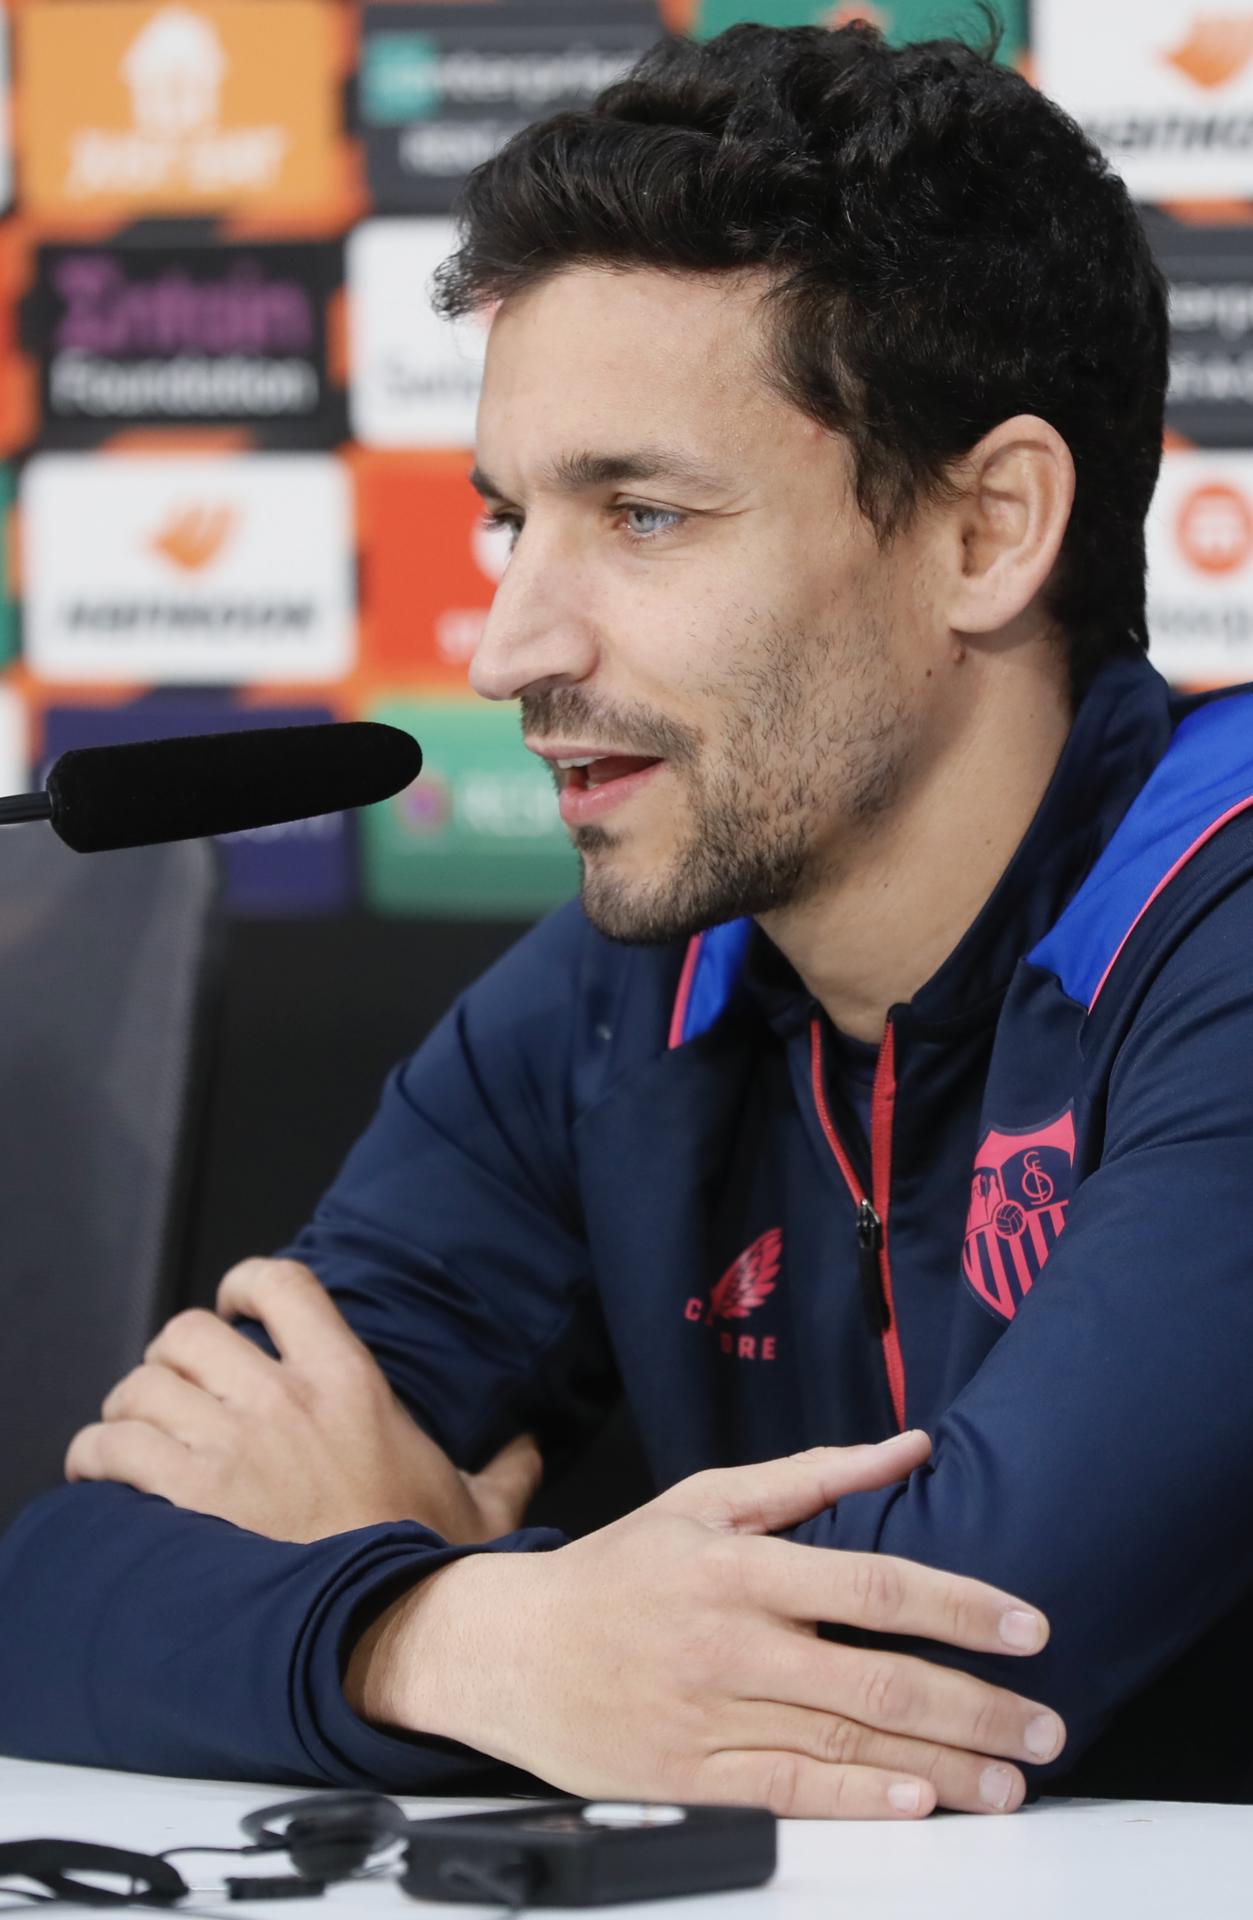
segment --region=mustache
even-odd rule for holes
[[[577,687],[556,687],[525,694],[520,698],[520,714],[523,733],[544,739],[553,737],[574,740],[609,741],[634,754],[688,765],[696,760],[701,742],[700,732],[662,716],[635,709],[613,708],[590,701]]]

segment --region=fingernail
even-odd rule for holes
[[[1004,1644],[1021,1650],[1034,1650],[1041,1643],[1041,1623],[1038,1614],[1020,1608],[1009,1608],[1002,1612],[998,1625],[999,1634]]]
[[[898,1811],[913,1813],[919,1810],[921,1803],[921,1790],[918,1783],[904,1781],[891,1784],[888,1790],[888,1798],[891,1805]]]
[[[1030,1755],[1043,1760],[1050,1758],[1059,1747],[1061,1739],[1061,1726],[1052,1714],[1040,1714],[1029,1722],[1025,1730],[1024,1743]]]
[[[914,1442],[920,1437],[925,1437],[922,1430],[909,1430],[891,1436],[875,1444],[881,1447],[898,1446],[907,1441]]]
[[[1013,1789],[1013,1777],[1004,1767],[990,1766],[982,1772],[979,1783],[980,1799],[987,1805],[1002,1811],[1008,1805]]]

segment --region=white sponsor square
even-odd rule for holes
[[[10,795],[29,790],[31,785],[30,758],[28,735],[28,718],[23,701],[13,688],[2,687],[0,691],[0,795]]]
[[[375,447],[471,448],[486,339],[486,325],[476,316],[450,323],[436,315],[431,303],[431,278],[436,268],[456,247],[456,229],[451,221],[438,218],[395,218],[370,220],[354,230],[347,243],[351,423],[354,434],[361,442]]]
[[[1150,658],[1169,679],[1183,685],[1223,684],[1253,678],[1253,452],[1217,453],[1172,450],[1165,454],[1160,482],[1147,520]]]
[[[1122,173],[1132,194],[1145,201],[1253,196],[1253,7],[1234,3],[1208,5],[1203,0],[1063,0],[1033,0],[1032,35],[1037,83],[1080,123]]]
[[[27,464],[20,487],[25,653],[34,675],[53,683],[152,682],[163,684],[319,683],[339,678],[354,665],[356,647],[350,493],[347,473],[333,455],[41,456]]]

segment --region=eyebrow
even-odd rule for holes
[[[577,451],[560,456],[541,469],[541,482],[548,490],[572,494],[619,482],[639,482],[662,478],[705,489],[725,487],[727,478],[677,449],[646,447],[624,452]],[[505,499],[507,494],[477,465],[469,475],[470,483],[482,497]]]

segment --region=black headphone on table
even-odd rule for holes
[[[254,1844],[249,1852],[287,1851],[295,1873],[303,1879],[324,1884],[350,1877],[370,1864],[374,1855],[388,1850],[397,1839],[407,1838],[411,1822],[399,1804],[380,1794],[363,1790],[308,1796],[257,1809],[242,1816],[241,1829]]]
[[[398,1803],[370,1790],[311,1795],[260,1808],[241,1816],[241,1829],[251,1844],[238,1848],[177,1846],[155,1856],[101,1844],[69,1840],[35,1839],[0,1844],[0,1871],[22,1875],[45,1888],[45,1894],[21,1897],[101,1906],[152,1905],[172,1907],[193,1891],[169,1860],[171,1853],[232,1852],[247,1854],[287,1852],[294,1875],[226,1879],[224,1894],[230,1900],[262,1900],[296,1894],[319,1895],[328,1884],[369,1870],[409,1833],[410,1820]],[[98,1876],[130,1878],[130,1891],[125,1893],[100,1885]]]

